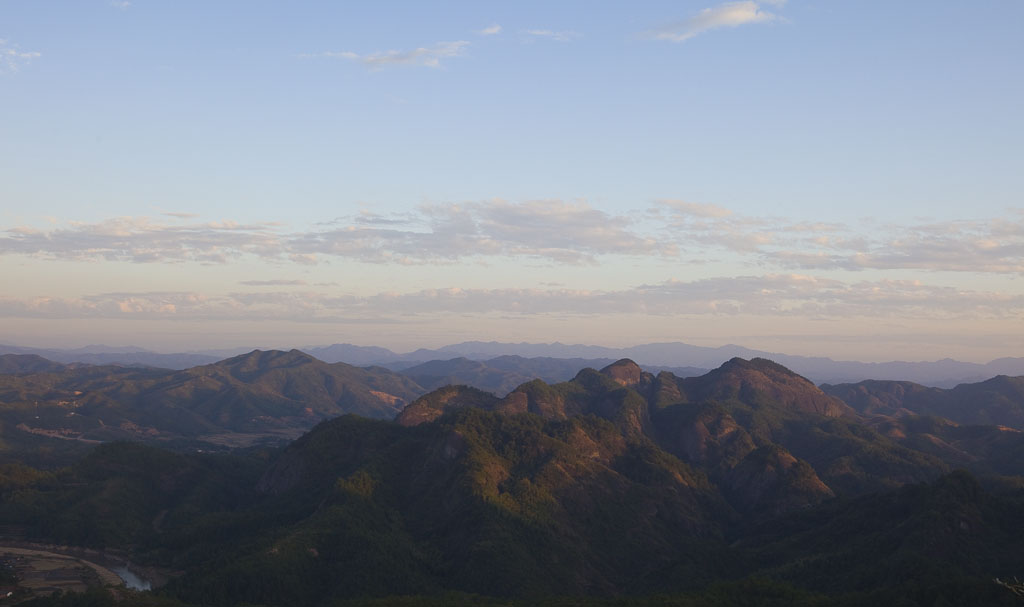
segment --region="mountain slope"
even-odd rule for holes
[[[428,394],[398,417],[404,423],[412,424],[436,418],[443,411],[470,406],[510,415],[528,412],[557,421],[590,415],[612,422],[625,436],[652,441],[671,454],[706,470],[738,510],[777,512],[816,503],[837,493],[856,494],[934,478],[950,469],[939,457],[911,449],[859,423],[855,411],[798,375],[770,361],[734,359],[703,376],[679,379],[666,371],[653,376],[626,358],[597,371],[585,368],[571,381],[552,385],[536,380],[521,385],[501,400],[462,390],[456,393]],[[456,405],[446,406],[448,397]]]
[[[866,381],[855,384],[823,385],[823,390],[845,401],[862,413],[895,416],[910,414],[940,416],[962,424],[1000,425],[1024,430],[1024,377],[1011,377],[1000,375],[983,382],[959,385],[951,389],[930,388],[906,381]]]
[[[0,374],[50,373],[58,372],[66,366],[33,354],[2,354],[0,357]]]
[[[547,383],[558,383],[570,380],[583,368],[602,368],[614,362],[614,359],[598,359],[538,357],[528,358],[512,355],[506,355],[484,360],[477,360],[461,357],[449,360],[433,360],[416,365],[405,365],[398,372],[411,378],[428,390],[448,385],[467,385],[503,396],[522,384],[537,378]],[[653,367],[659,370],[668,370],[678,375],[687,376],[703,374],[708,370],[690,367],[678,368]]]
[[[648,443],[623,437],[611,424],[590,417],[548,421],[533,415],[506,416],[470,408],[459,409],[431,423],[408,427],[345,417],[323,423],[293,445],[270,467],[258,486],[271,502],[290,505],[304,516],[298,523],[232,560],[236,563],[213,575],[198,569],[175,588],[191,600],[209,600],[226,585],[232,599],[288,604],[287,593],[267,597],[262,579],[300,565],[307,573],[302,580],[316,588],[283,588],[279,592],[333,596],[431,592],[443,587],[501,596],[541,596],[555,594],[603,594],[678,583],[673,574],[694,582],[716,574],[712,563],[695,555],[726,550],[719,531],[731,511],[703,475]]]
[[[192,437],[229,432],[258,434],[279,433],[295,435],[324,419],[351,412],[374,418],[392,418],[404,405],[424,392],[413,380],[380,368],[359,368],[340,363],[330,365],[296,350],[290,352],[258,351],[180,372],[113,367],[67,368],[55,373],[0,377],[0,414],[12,427],[21,423],[28,431],[49,432],[63,437],[107,440],[119,438]]]
[[[1013,578],[1024,566],[1019,546],[1024,539],[1024,504],[1019,495],[996,497],[985,492],[971,475],[961,470],[926,484],[910,484],[892,492],[829,502],[813,510],[796,512],[749,530],[738,546],[753,553],[764,575],[800,583],[803,587],[830,592],[849,592],[897,586],[912,579],[917,589],[937,589],[958,579],[970,578],[990,580],[994,577]],[[981,605],[1009,599],[1013,594],[994,592],[997,586],[991,584],[975,590],[954,603],[940,603],[933,598],[917,604],[948,604]],[[893,604],[882,596],[877,597],[876,604]]]

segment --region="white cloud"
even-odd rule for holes
[[[404,213],[382,214],[368,211],[322,223],[303,231],[285,231],[280,225],[190,221],[188,214],[171,213],[171,218],[121,217],[94,223],[73,223],[50,228],[16,227],[0,231],[0,255],[26,255],[44,259],[125,261],[139,263],[228,263],[248,256],[281,263],[314,264],[336,258],[383,264],[449,264],[488,258],[532,259],[555,264],[591,264],[609,256],[685,260],[695,263],[728,253],[743,263],[781,270],[913,270],[1024,275],[1024,213],[985,220],[935,222],[912,225],[851,225],[741,215],[719,206],[666,199],[650,210],[615,215],[582,201],[542,200],[518,202],[495,199],[475,202],[425,205]]]
[[[351,52],[324,52],[318,56],[342,58],[358,62],[372,69],[376,69],[393,66],[421,66],[435,68],[440,67],[442,59],[460,56],[470,44],[468,41],[455,41],[451,42],[440,42],[430,47],[421,47],[407,51],[392,50],[363,54]]]
[[[543,38],[560,42],[567,42],[582,36],[577,32],[569,30],[561,31],[556,31],[544,29],[532,29],[525,32],[527,35],[537,38]]]
[[[799,274],[769,274],[757,276],[720,277],[689,281],[676,280],[615,290],[505,288],[489,289],[435,288],[402,293],[384,292],[366,296],[337,295],[314,291],[281,291],[208,294],[189,292],[131,292],[103,293],[75,298],[38,297],[23,299],[0,296],[0,317],[202,320],[285,320],[295,322],[392,322],[402,318],[436,318],[447,315],[468,316],[488,315],[582,317],[641,314],[651,316],[756,316],[843,319],[988,320],[1019,319],[1024,312],[1024,296],[994,291],[978,291],[911,281],[873,281],[851,282]]]
[[[303,280],[273,279],[268,280],[254,280],[240,281],[239,284],[246,286],[307,286],[307,282]]]
[[[699,205],[671,200],[660,200],[661,207],[654,209],[654,216],[659,218],[661,209],[669,212],[668,217],[662,218],[670,235],[662,236],[662,240],[678,242],[681,247],[688,242],[750,256],[750,260],[780,268],[810,270],[914,270],[1024,274],[1024,218],[1012,215],[987,220],[953,221],[913,225],[870,225],[856,226],[808,221],[794,221],[784,218],[763,218],[737,215],[712,205]]]
[[[479,35],[486,36],[497,35],[502,31],[502,27],[496,24],[480,30],[477,32]]]
[[[744,0],[725,3],[716,7],[703,9],[695,15],[687,19],[649,33],[652,38],[681,42],[688,40],[704,32],[725,27],[736,27],[744,24],[773,22],[781,18],[777,15],[766,11],[762,9],[759,2],[751,0]],[[786,2],[778,0],[764,3],[780,7]]]
[[[281,251],[280,237],[275,233],[276,226],[265,224],[244,225],[231,222],[215,222],[184,224],[168,224],[141,217],[120,217],[96,223],[73,223],[68,226],[45,231],[22,227],[10,229],[0,233],[0,254],[21,254],[53,259],[126,261],[142,263],[149,262],[191,262],[222,263],[242,255],[253,255],[266,258],[279,256]]]
[[[5,39],[0,39],[0,74],[17,72],[22,66],[31,62],[31,60],[41,57],[41,53],[32,51],[22,51],[17,44],[12,43]]]
[[[187,262],[223,263],[244,256],[312,264],[324,257],[338,257],[367,262],[409,264],[450,263],[469,258],[491,256],[532,258],[568,264],[590,263],[605,255],[671,255],[672,246],[635,230],[629,217],[611,215],[584,203],[555,200],[514,203],[497,199],[483,202],[423,206],[413,212],[390,216],[364,212],[349,218],[330,222],[320,229],[288,233],[271,224],[244,225],[221,222],[204,223],[162,222],[143,217],[123,217],[92,224],[77,223],[49,230],[20,227],[0,232],[0,254],[21,254],[53,259],[82,260],[95,259],[136,262]]]
[[[732,211],[723,207],[711,204],[693,203],[675,199],[661,199],[656,202],[669,207],[678,213],[685,215],[690,215],[709,218],[714,217],[726,217],[732,214]]]
[[[121,10],[126,10],[133,5],[130,0],[110,0],[109,3],[110,6]]]
[[[984,221],[956,221],[906,226],[877,227],[867,235],[852,234],[848,239],[843,237],[795,239],[784,248],[764,251],[766,260],[783,266],[810,269],[891,269],[1024,274],[1024,221],[1013,222],[1004,218]]]
[[[483,256],[525,257],[572,264],[589,263],[604,255],[658,255],[670,253],[672,246],[634,231],[630,218],[610,215],[583,202],[568,202],[553,200],[516,203],[495,199],[483,202],[423,206],[413,215],[404,214],[393,218],[375,215],[361,214],[334,229],[295,235],[290,244],[291,249],[302,253],[348,257],[368,262],[413,264],[422,263],[450,263],[462,259]]]

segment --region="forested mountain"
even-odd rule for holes
[[[7,425],[37,434],[82,440],[194,438],[235,434],[296,436],[324,419],[352,412],[371,418],[389,419],[424,390],[412,380],[381,368],[358,368],[342,363],[328,364],[295,350],[290,352],[256,351],[212,364],[179,371],[108,366],[56,366],[43,373],[0,375],[0,414]]]
[[[462,357],[449,360],[434,360],[397,370],[429,390],[449,385],[468,385],[503,397],[520,385],[538,378],[548,383],[559,383],[573,378],[582,368],[600,368],[612,363],[614,359],[596,359],[540,357],[528,358],[510,355],[483,360],[475,360]],[[655,370],[668,370],[678,375],[692,376],[706,374],[707,369],[691,367],[648,367]]]
[[[216,455],[175,453],[136,443],[102,444],[66,468],[43,470],[12,462],[0,467],[0,521],[29,539],[129,550],[136,561],[180,572],[166,587],[137,600],[172,605],[342,605],[407,596],[407,604],[586,604],[607,601],[686,605],[768,604],[849,605],[1013,604],[1013,594],[990,580],[1024,572],[1024,433],[1003,426],[966,424],[842,399],[768,359],[733,359],[700,377],[648,372],[629,359],[578,372],[566,382],[526,381],[503,397],[468,386],[444,386],[421,396],[410,379],[384,371],[323,363],[302,352],[256,352],[182,372],[95,367],[2,377],[8,393],[21,398],[43,391],[81,390],[77,398],[107,415],[133,408],[163,422],[180,415],[247,430],[255,409],[285,424],[301,404],[326,419],[335,406],[367,407],[379,420],[349,414],[327,419],[284,449],[258,448]],[[976,402],[1014,400],[1001,380],[980,390]],[[113,604],[114,596],[98,593],[90,604]],[[376,393],[408,397],[407,407]],[[76,604],[70,597],[40,604]]]
[[[1024,430],[1024,377],[1011,377],[1000,375],[982,382],[959,385],[951,389],[932,388],[904,381],[865,381],[854,384],[824,385],[823,390],[842,399],[863,414],[898,416],[908,414],[940,416],[962,424],[982,424],[1001,425]]]
[[[54,373],[64,369],[65,365],[46,359],[37,355],[29,354],[2,354],[0,357],[0,374]]]

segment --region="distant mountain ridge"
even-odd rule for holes
[[[513,356],[528,359],[585,359],[597,366],[627,357],[649,369],[666,368],[689,368],[697,372],[715,368],[723,361],[736,357],[748,359],[763,358],[775,361],[819,384],[853,383],[869,379],[908,381],[931,387],[951,388],[962,383],[975,383],[999,375],[1024,376],[1024,357],[996,359],[983,364],[946,359],[920,362],[894,361],[876,363],[834,360],[830,358],[801,356],[756,350],[733,344],[717,347],[696,346],[679,342],[652,343],[620,348],[588,345],[489,342],[469,341],[433,349],[421,349],[406,353],[397,353],[386,348],[339,343],[326,346],[306,346],[299,349],[325,362],[332,363],[341,362],[357,366],[381,366],[398,371],[433,361],[447,361],[458,358],[488,362],[500,357]],[[60,363],[115,364],[180,369],[213,362],[248,351],[242,348],[168,354],[105,346],[93,346],[72,350],[45,349],[0,345],[0,354],[35,354]]]
[[[35,355],[56,362],[66,364],[79,363],[95,365],[118,365],[132,367],[146,367],[172,369],[182,369],[217,362],[225,357],[216,355],[196,353],[160,353],[148,351],[141,348],[121,348],[99,345],[75,349],[50,349],[25,347],[0,344],[0,354]]]
[[[950,389],[933,388],[905,381],[891,381],[869,380],[854,384],[822,385],[824,391],[843,400],[863,414],[872,415],[902,416],[907,414],[943,417],[957,423],[977,425],[1000,425],[1016,428],[1024,428],[1024,377],[1011,377],[1000,375],[982,382],[960,385]]]
[[[34,354],[2,354],[0,357],[0,374],[48,373],[56,372],[64,369],[65,365],[53,361]]]
[[[645,367],[658,366],[692,367],[710,369],[717,367],[722,361],[737,357],[748,359],[765,357],[787,367],[817,383],[850,383],[867,379],[902,380],[938,387],[953,387],[958,384],[981,381],[997,375],[1024,375],[1024,358],[1000,358],[984,364],[964,362],[949,359],[921,362],[896,361],[876,363],[853,361],[839,361],[824,357],[808,357],[756,350],[736,345],[713,347],[696,346],[678,342],[654,343],[622,348],[582,345],[482,342],[466,342],[431,350],[419,350],[402,357],[407,360],[460,356],[472,359],[483,360],[501,355],[515,355],[527,357],[630,359]]]

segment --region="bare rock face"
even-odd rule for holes
[[[561,384],[552,386],[540,380],[534,380],[521,385],[494,406],[494,410],[505,414],[532,413],[548,419],[564,419],[577,412],[568,410],[564,392],[558,388]]]
[[[807,379],[768,359],[755,358],[749,361],[735,357],[707,375],[683,380],[684,387],[691,400],[721,400],[738,399],[749,404],[772,403],[794,411],[817,414],[829,417],[856,416],[856,412],[841,400],[824,392]]]
[[[692,423],[681,428],[676,439],[678,443],[677,447],[686,457],[688,461],[712,467],[729,466],[755,449],[755,445],[749,433],[737,423],[735,419],[723,410],[709,407],[696,416]]]
[[[638,364],[629,359],[622,359],[604,368],[600,372],[605,375],[612,378],[615,382],[622,386],[629,387],[633,387],[638,385],[645,381],[645,374]]]
[[[447,386],[433,391],[417,399],[404,408],[396,417],[396,421],[403,426],[413,426],[432,421],[451,410],[466,407],[493,408],[498,400],[494,395],[468,386]]]
[[[514,414],[525,413],[529,411],[530,401],[528,394],[526,392],[517,390],[509,394],[501,401],[499,410],[508,414]]]
[[[660,408],[685,401],[685,397],[679,387],[678,378],[670,372],[662,371],[653,379],[651,393],[649,399],[653,407]]]
[[[768,445],[752,452],[727,476],[727,490],[732,502],[741,509],[766,514],[773,515],[814,505],[834,495],[832,491],[817,475],[809,464],[796,458],[779,445]]]

